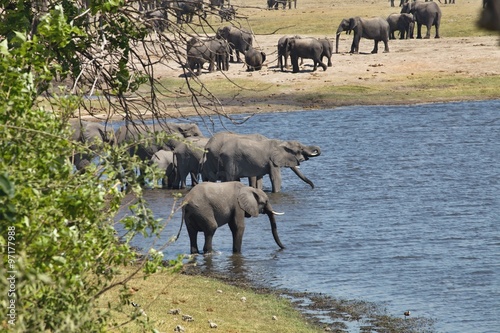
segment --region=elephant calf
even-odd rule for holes
[[[275,241],[280,248],[284,248],[278,236],[275,218],[276,213],[274,212],[267,196],[262,190],[256,189],[246,186],[239,182],[213,183],[208,182],[204,182],[194,187],[186,196],[183,202],[181,228],[184,221],[188,232],[190,240],[190,250],[192,254],[198,254],[197,238],[198,232],[203,232],[205,236],[205,243],[203,249],[203,253],[209,253],[213,251],[212,244],[213,237],[217,228],[227,223],[231,230],[233,238],[233,253],[241,253],[242,242],[245,225],[245,217],[256,217],[261,213],[267,214],[270,221],[272,233]],[[178,238],[181,230],[179,230]]]

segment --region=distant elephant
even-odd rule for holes
[[[234,63],[233,50],[236,55],[236,61],[241,63],[240,53],[244,54],[253,44],[253,39],[252,35],[249,31],[232,26],[226,26],[218,29],[216,35],[217,38],[221,38],[227,41],[229,45],[230,49],[230,61]]]
[[[282,36],[278,41],[277,46],[278,62],[278,66],[282,72],[283,70],[284,72],[284,68],[288,68],[288,66],[287,61],[290,54],[288,47],[288,39],[293,38],[299,38],[301,37],[297,36],[285,35],[287,36]]]
[[[297,38],[294,37],[287,39],[287,48],[290,54],[292,66],[292,72],[295,73],[299,72],[299,65],[298,58],[307,59],[312,59],[314,63],[313,71],[316,71],[318,64],[326,71],[327,67],[322,61],[323,51],[323,44],[318,39],[312,38]]]
[[[340,34],[344,31],[349,32],[354,31],[354,35],[350,53],[359,53],[359,45],[361,38],[371,39],[374,40],[374,47],[371,53],[373,54],[378,52],[378,43],[383,40],[384,44],[384,52],[389,52],[389,48],[388,44],[389,38],[389,24],[387,20],[379,17],[375,18],[367,18],[354,17],[347,19],[343,19],[339,25],[336,34],[336,54],[338,50]]]
[[[236,17],[236,11],[232,5],[231,5],[227,7],[221,7],[218,12],[219,16],[221,19],[221,23],[225,21],[224,20],[229,22],[230,21],[234,20]]]
[[[394,13],[389,15],[387,19],[390,28],[389,37],[391,39],[396,39],[395,35],[395,31],[399,31],[400,35],[400,39],[409,39],[413,38],[414,24],[414,20],[413,15],[405,13],[399,14]]]
[[[97,153],[100,143],[115,144],[116,140],[114,129],[112,128],[110,124],[103,124],[95,122],[84,121],[79,119],[70,119],[69,124],[72,130],[72,141],[88,145],[90,150]],[[79,170],[83,170],[86,166],[90,164],[95,155],[96,154],[90,152],[85,154],[76,154],[72,157],[75,167]]]
[[[262,66],[266,59],[266,54],[262,51],[257,50],[252,47],[250,47],[245,53],[245,62],[247,66],[247,71],[258,71],[262,69]]]
[[[160,7],[159,8],[149,11],[147,11],[144,15],[146,21],[152,29],[158,32],[164,32],[167,28],[169,23],[168,22],[168,13],[166,8]]]
[[[181,123],[165,122],[167,123],[156,123],[151,125],[137,124],[133,124],[123,125],[116,130],[115,136],[118,144],[125,144],[129,145],[129,153],[132,155],[137,155],[141,160],[146,161],[150,160],[154,153],[164,148],[167,139],[157,140],[158,134],[164,135],[165,136],[179,134],[184,138],[191,137],[196,137],[203,136],[202,132],[196,124],[192,123],[187,124]]]
[[[196,70],[196,74],[200,76],[204,63],[209,62],[209,72],[213,72],[216,65],[218,70],[227,71],[229,66],[228,56],[229,58],[229,49],[226,41],[220,39],[212,38],[202,40],[196,37],[192,37],[187,43],[186,49],[187,59],[186,67],[192,71]]]
[[[323,57],[326,57],[327,59],[327,65],[328,67],[332,67],[332,63],[331,59],[333,52],[333,42],[329,40],[329,39],[325,37],[326,38],[318,38],[318,42],[319,40],[323,46],[323,51],[321,57],[321,61],[323,61]]]
[[[198,15],[203,18],[206,18],[206,12],[204,6],[203,0],[183,0],[181,1],[176,1],[176,5],[173,7],[176,12],[177,18],[177,23],[182,25],[182,22],[191,23],[195,15]]]
[[[480,15],[479,20],[476,22],[479,27],[487,30],[500,32],[500,2],[496,0],[483,0],[483,8]]]
[[[256,189],[246,186],[239,182],[228,182],[226,183],[202,183],[196,186],[188,193],[183,201],[182,208],[182,222],[185,222],[190,240],[190,251],[193,255],[199,253],[197,242],[197,238],[198,232],[203,232],[205,237],[203,252],[208,253],[213,252],[212,241],[217,228],[223,225],[228,224],[233,236],[233,253],[241,253],[243,236],[245,227],[245,217],[256,217],[261,213],[267,214],[271,225],[271,230],[275,241],[278,246],[283,249],[284,247],[279,238],[276,225],[275,214],[267,196],[262,190]]]
[[[203,166],[203,179],[210,181],[234,181],[244,177],[255,178],[253,185],[259,187],[263,186],[261,180],[264,175],[269,175],[273,193],[281,191],[281,167],[289,167],[300,178],[314,188],[314,184],[301,173],[297,167],[304,161],[321,154],[320,148],[316,146],[306,146],[296,141],[286,141],[267,138],[258,134],[250,135],[243,135],[223,132],[215,135],[210,139],[205,148],[206,152],[205,162]]]
[[[440,38],[439,31],[441,18],[442,16],[441,10],[436,2],[407,2],[402,6],[401,13],[405,13],[412,14],[417,24],[417,39],[422,39],[421,29],[424,24],[427,28],[426,34],[424,38],[426,39],[430,38],[430,31],[432,26],[435,26],[436,31],[435,38]]]
[[[159,169],[164,171],[164,175],[162,179],[162,187],[167,189],[173,188],[173,183],[175,178],[176,172],[174,164],[174,151],[164,150],[162,149],[153,154],[151,160],[151,164],[157,165]]]
[[[172,184],[173,188],[179,188],[183,189],[186,188],[186,181],[188,174],[191,174],[192,187],[198,184],[198,180],[200,171],[200,164],[204,155],[204,149],[209,139],[205,137],[191,137],[181,141],[177,144],[173,151],[174,158],[173,162],[176,170],[175,177]]]

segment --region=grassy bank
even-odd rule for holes
[[[176,273],[158,273],[144,280],[141,273],[127,283],[127,288],[132,294],[131,301],[141,306],[124,305],[120,311],[111,311],[112,321],[118,331],[139,332],[155,329],[159,332],[173,332],[178,325],[182,326],[188,333],[203,333],[211,331],[210,321],[218,326],[216,332],[243,332],[247,333],[258,332],[283,332],[312,333],[324,330],[305,321],[303,316],[294,308],[289,301],[276,295],[256,293],[249,289],[231,286],[215,279],[201,276],[193,276]],[[108,304],[112,307],[120,304],[119,290],[115,290],[105,294],[98,302],[102,310],[107,310]],[[139,316],[139,323],[130,323],[124,326],[119,326],[135,313]],[[130,267],[122,270],[124,276],[133,272]],[[192,317],[193,321],[182,320],[184,315]]]

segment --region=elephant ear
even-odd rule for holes
[[[358,19],[353,17],[349,19],[349,30],[354,30],[354,29],[358,24]]]
[[[246,213],[252,217],[257,217],[259,214],[259,208],[257,200],[254,192],[252,188],[248,187],[242,187],[239,192],[237,197],[238,203],[241,209],[243,209]]]
[[[281,167],[291,167],[298,166],[299,162],[295,156],[296,152],[292,149],[287,141],[285,141],[274,147],[271,153],[271,160],[276,166]]]

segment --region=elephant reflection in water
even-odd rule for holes
[[[306,146],[297,141],[286,141],[267,138],[259,134],[244,135],[227,132],[216,133],[210,140],[205,147],[206,152],[202,168],[202,176],[204,181],[234,181],[246,177],[251,178],[251,186],[262,189],[262,178],[265,174],[270,176],[273,193],[281,191],[281,167],[289,167],[302,180],[314,188],[314,184],[297,169],[300,163],[321,154],[320,148],[316,146]]]

